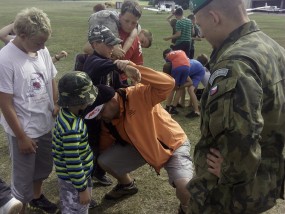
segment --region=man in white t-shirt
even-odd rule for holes
[[[0,52],[0,105],[2,113],[1,119],[1,123],[7,135],[12,163],[12,180],[11,187],[12,195],[24,204],[21,213],[25,213],[25,207],[28,202],[31,209],[41,210],[47,213],[55,213],[57,210],[57,206],[46,199],[42,192],[42,182],[48,177],[52,170],[51,141],[51,130],[53,126],[53,117],[58,111],[58,107],[54,105],[57,98],[55,78],[57,71],[53,64],[48,49],[44,46],[51,33],[50,21],[44,12],[36,8],[30,8],[22,11],[17,15],[14,23],[15,39],[2,48]]]

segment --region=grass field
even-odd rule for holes
[[[73,1],[13,0],[6,1],[2,0],[0,3],[0,27],[9,24],[21,9],[34,6],[43,9],[50,17],[53,30],[53,34],[47,44],[52,56],[59,50],[65,50],[70,54],[67,58],[56,64],[59,73],[57,79],[64,73],[72,70],[74,65],[74,55],[82,51],[83,44],[87,41],[87,20],[91,13],[92,8],[96,1],[83,1],[79,2]],[[99,207],[90,211],[90,213],[131,214],[151,214],[155,213],[162,214],[169,214],[176,213],[178,205],[178,201],[175,196],[175,190],[168,185],[166,173],[163,169],[161,175],[157,176],[153,169],[148,166],[145,166],[131,174],[135,177],[139,189],[139,193],[127,199],[114,203],[102,200],[103,196],[112,187],[105,187],[95,186],[93,193],[93,197],[100,203]],[[162,38],[171,34],[171,29],[165,18],[170,14],[157,14],[144,9],[140,24],[142,27],[151,30],[154,36],[154,41],[152,47],[148,49],[144,49],[144,55],[145,65],[161,71],[163,62],[162,55],[162,51],[169,47],[169,43],[164,41]],[[253,14],[250,18],[256,20],[262,30],[273,38],[285,48],[285,16],[265,14]],[[183,116],[187,113],[187,109],[182,109],[180,114],[174,118],[181,124],[192,143],[192,151],[199,138],[199,119],[188,120]],[[9,182],[10,180],[10,163],[5,135],[0,128],[0,177]],[[44,186],[44,193],[55,202],[59,202],[56,176],[53,172]],[[210,55],[211,49],[210,45],[206,41],[196,42],[196,55],[203,53]],[[267,212],[275,214],[280,213],[285,213],[285,205],[284,201],[278,201],[278,204],[271,210]],[[186,11],[187,16],[190,11]],[[147,4],[147,2],[142,3]]]

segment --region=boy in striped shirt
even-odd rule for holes
[[[53,130],[52,153],[58,179],[60,194],[61,214],[83,214],[88,213],[88,208],[91,198],[91,191],[92,187],[91,182],[91,174],[93,167],[93,154],[88,143],[88,139],[87,128],[81,115],[85,108],[94,102],[98,93],[98,89],[94,87],[92,81],[86,73],[78,71],[65,74],[59,81],[58,87],[59,91],[59,96],[58,105],[62,107],[57,117],[54,129]]]

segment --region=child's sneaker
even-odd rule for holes
[[[98,206],[97,202],[95,201],[96,200],[91,198],[91,200],[89,204],[89,209],[92,209]]]
[[[181,204],[179,205],[178,214],[186,214],[183,209]]]
[[[170,111],[170,106],[166,106],[165,109],[169,114]]]
[[[11,199],[5,204],[0,208],[0,214],[18,214],[21,210],[23,205],[20,201],[13,197],[12,199]]]
[[[172,106],[171,105],[171,110],[168,112],[172,115],[176,115],[180,113],[176,110],[176,107]]]
[[[138,189],[135,184],[135,181],[134,181],[128,185],[117,184],[112,190],[105,195],[105,199],[110,200],[115,200],[120,198],[124,196],[136,194],[138,191]]]
[[[58,212],[58,208],[57,208],[56,204],[55,204],[51,202],[42,194],[39,199],[33,199],[30,203],[29,201],[29,205],[28,205],[31,210],[37,210],[44,211],[46,213],[56,213]]]

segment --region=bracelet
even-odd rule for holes
[[[55,55],[54,58],[58,61],[61,59],[56,56],[58,55]]]

